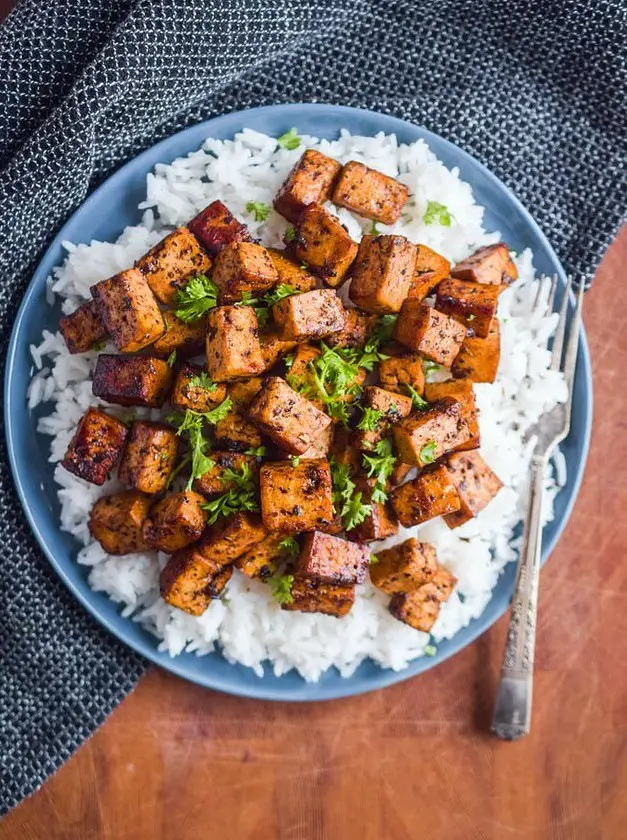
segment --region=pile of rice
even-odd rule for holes
[[[359,586],[355,606],[345,619],[280,610],[267,586],[235,572],[224,596],[197,619],[165,604],[158,594],[158,574],[167,557],[152,552],[112,558],[90,536],[86,522],[95,499],[120,489],[117,479],[97,488],[57,466],[55,472],[61,509],[61,527],[77,539],[77,561],[87,567],[90,585],[122,605],[123,614],[142,624],[159,639],[159,648],[174,656],[186,650],[205,655],[217,646],[230,661],[242,663],[261,675],[267,661],[278,676],[294,667],[306,680],[315,681],[332,665],[347,678],[367,656],[383,667],[398,670],[456,633],[484,611],[503,566],[517,557],[512,532],[523,517],[529,461],[534,440],[525,441],[526,433],[542,413],[567,396],[561,375],[550,371],[546,344],[557,317],[531,314],[537,289],[530,251],[515,257],[520,279],[502,294],[499,307],[502,347],[499,373],[495,384],[477,384],[475,389],[481,416],[482,455],[505,484],[498,496],[476,519],[453,531],[440,519],[400,532],[380,545],[389,545],[415,536],[436,546],[438,558],[459,580],[458,587],[444,607],[430,637],[393,619],[387,609],[388,598],[368,584]],[[304,147],[314,147],[341,161],[359,160],[406,183],[412,195],[399,222],[393,226],[378,225],[380,231],[397,233],[432,247],[457,262],[478,247],[499,241],[499,233],[483,229],[483,208],[475,204],[471,188],[436,158],[424,141],[399,146],[395,136],[359,137],[344,131],[336,142],[303,136],[300,148],[290,151],[278,147],[275,139],[248,129],[229,141],[207,140],[201,149],[149,173],[142,224],[127,228],[115,243],[92,242],[88,245],[63,244],[69,256],[48,281],[47,294],[50,303],[59,298],[66,314],[90,297],[89,286],[128,267],[171,228],[183,224],[213,200],[219,197],[265,246],[280,246],[286,222],[274,212],[260,224],[245,209],[250,201],[269,203]],[[28,389],[29,408],[52,401],[52,412],[38,421],[39,432],[51,436],[50,462],[59,463],[81,415],[90,405],[101,404],[124,420],[130,411],[92,397],[91,376],[97,353],[70,356],[60,335],[45,332],[41,344],[30,347],[37,370]],[[552,519],[554,497],[565,480],[563,459],[558,454],[553,475],[547,477],[545,521]],[[452,215],[452,225],[425,224],[422,218],[429,200],[444,203]],[[373,224],[329,204],[357,241]],[[163,412],[139,408],[137,416],[157,419]]]

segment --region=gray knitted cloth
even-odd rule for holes
[[[15,312],[32,270],[52,235],[99,181],[135,153],[188,124],[229,111],[277,102],[320,101],[370,108],[419,123],[454,141],[485,163],[511,187],[546,231],[567,269],[592,273],[620,222],[625,192],[625,4],[617,0],[552,0],[310,0],[24,0],[0,28],[0,336],[4,355]],[[79,607],[51,571],[27,528],[3,457],[0,472],[0,814],[31,792],[87,738],[137,681],[147,665],[107,634]]]

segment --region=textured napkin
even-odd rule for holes
[[[625,3],[619,2],[496,0],[162,0],[22,0],[0,29],[0,333],[3,358],[16,309],[34,267],[54,233],[99,181],[132,155],[188,124],[226,112],[275,102],[320,101],[374,109],[427,126],[475,155],[510,186],[546,231],[567,269],[592,273],[621,220],[625,190]],[[16,499],[5,456],[0,466],[0,814],[32,791],[84,741],[134,685],[147,665],[106,633],[74,601],[50,569],[30,533]]]

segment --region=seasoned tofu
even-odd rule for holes
[[[128,427],[116,418],[108,415],[104,412],[91,407],[83,416],[70,442],[61,464],[66,470],[91,483],[103,486],[111,471],[118,461],[128,434]]]
[[[297,347],[297,342],[292,339],[286,340],[281,337],[276,330],[265,333],[261,333],[259,337],[261,352],[265,364],[264,372],[273,368],[279,361],[284,356],[292,352]]]
[[[328,286],[337,287],[341,285],[357,254],[358,247],[339,220],[323,207],[317,204],[311,204],[304,210],[298,226],[286,243],[297,260],[308,265],[312,272],[321,277]]]
[[[122,555],[144,551],[146,547],[142,532],[142,526],[153,499],[143,493],[132,490],[117,493],[98,499],[91,510],[89,521],[89,529],[92,535],[109,555]]]
[[[333,192],[332,200],[335,204],[348,209],[362,216],[387,225],[392,225],[398,220],[409,195],[409,190],[405,185],[395,179],[356,161],[349,161],[342,169]]]
[[[357,256],[351,270],[350,298],[357,307],[371,313],[398,313],[408,294],[413,275],[416,255],[416,246],[404,237],[399,235],[365,235],[360,242]]]
[[[206,342],[207,370],[212,379],[217,382],[253,376],[263,371],[265,366],[260,347],[257,317],[252,307],[221,306],[212,310],[209,315]]]
[[[474,382],[483,382],[490,383],[495,381],[500,361],[500,331],[498,319],[494,317],[487,338],[480,338],[473,336],[466,336],[458,354],[454,359],[451,370],[454,378],[466,378]]]
[[[235,484],[233,477],[229,478],[230,471],[241,475],[244,471],[249,471],[252,479],[257,482],[259,473],[259,467],[257,457],[227,450],[228,451],[212,451],[209,456],[214,465],[194,482],[194,489],[206,497],[218,496],[233,488]]]
[[[160,574],[160,595],[168,604],[194,616],[201,616],[208,607],[212,599],[220,596],[232,575],[232,562],[224,563],[217,559],[201,554],[197,547],[191,546],[178,551],[171,556]]]
[[[276,571],[278,566],[284,555],[282,544],[286,538],[282,535],[269,535],[251,547],[235,561],[236,567],[246,576],[250,578],[257,578],[264,580],[272,576]]]
[[[340,466],[345,465],[349,467],[350,474],[355,475],[359,472],[361,465],[361,451],[356,447],[355,434],[352,430],[347,429],[341,424],[337,424],[333,430],[333,437],[330,451],[333,461]]]
[[[360,424],[368,427],[356,431],[355,440],[356,446],[362,451],[371,451],[383,437],[390,426],[405,418],[412,412],[412,401],[410,397],[388,391],[376,386],[367,386],[364,390],[363,404],[365,408]],[[371,409],[370,413],[366,409]]]
[[[445,397],[424,410],[418,410],[392,428],[400,462],[422,468],[471,440],[471,433],[465,415],[465,405],[461,400],[450,397]]]
[[[489,285],[449,278],[441,282],[436,289],[436,299],[435,308],[439,311],[450,316],[472,330],[477,336],[484,338],[489,334],[490,328],[497,311],[499,294],[504,287],[493,285]]]
[[[78,308],[72,314],[60,316],[59,328],[70,354],[82,353],[90,350],[101,341],[107,337],[107,331],[100,318],[94,301],[89,301]]]
[[[191,544],[200,538],[207,522],[208,514],[203,508],[205,501],[203,496],[191,490],[186,490],[167,495],[153,506],[150,510],[143,526],[143,535],[147,545],[151,548],[170,553],[177,551]]]
[[[501,285],[508,284],[517,279],[518,273],[516,267],[510,257],[507,245],[501,242],[493,245],[481,247],[471,255],[451,269],[451,276],[461,279],[489,285]]]
[[[258,514],[246,512],[238,512],[226,518],[207,528],[198,546],[199,552],[204,556],[225,564],[234,562],[253,546],[258,544],[268,535]]]
[[[418,243],[415,267],[408,297],[422,300],[432,292],[441,280],[449,276],[451,264],[448,260],[427,246]]]
[[[249,242],[234,242],[221,250],[216,260],[212,278],[219,290],[220,304],[228,304],[240,301],[245,293],[255,296],[266,291],[278,282],[278,274],[267,250],[263,247],[257,244]]]
[[[142,421],[136,421],[133,425],[118,472],[118,478],[125,484],[147,494],[161,493],[166,490],[169,478],[175,465],[178,451],[178,439],[174,430],[162,424]]]
[[[178,359],[199,355],[204,351],[204,346],[207,322],[204,317],[196,321],[184,322],[175,315],[173,311],[164,311],[163,316],[165,327],[165,332],[152,346],[152,350],[156,355],[167,358],[175,351]]]
[[[422,358],[418,353],[410,353],[401,345],[395,343],[384,347],[383,352],[388,357],[381,360],[378,369],[379,380],[382,387],[391,392],[408,394],[408,385],[419,395],[423,395],[425,381]]]
[[[288,461],[265,463],[260,472],[261,513],[264,525],[268,531],[284,534],[321,530],[333,520],[334,516],[330,467],[327,460],[302,460],[297,466]]]
[[[420,473],[418,477],[394,489],[391,494],[391,504],[401,524],[405,527],[414,526],[433,518],[446,515],[459,510],[461,505],[458,493],[450,478],[447,468],[443,466],[438,466],[431,470]]]
[[[478,414],[473,386],[471,380],[448,380],[443,382],[429,383],[425,386],[425,398],[432,404],[447,398],[452,398],[462,403],[462,415],[468,426],[469,438],[450,451],[462,451],[476,449],[480,447],[480,432]]]
[[[259,430],[245,415],[246,410],[262,386],[263,379],[256,377],[239,382],[235,382],[228,386],[227,395],[233,403],[233,409],[224,419],[219,421],[214,427],[214,441],[217,448],[243,452],[250,449],[258,449],[263,443]]]
[[[367,342],[377,323],[377,316],[364,313],[354,308],[346,308],[344,311],[344,327],[341,332],[328,336],[325,342],[329,346],[335,348],[342,348],[355,347],[362,348]]]
[[[456,453],[448,456],[445,463],[449,476],[459,495],[461,505],[459,510],[444,517],[446,524],[451,528],[458,527],[474,517],[494,498],[503,485],[501,481],[486,463],[477,451]]]
[[[321,204],[330,199],[335,181],[342,168],[341,164],[337,161],[316,150],[307,149],[290,172],[286,180],[277,193],[273,203],[275,210],[280,214],[293,223],[297,223],[306,207],[311,204]]]
[[[299,266],[291,260],[286,252],[278,249],[268,248],[267,250],[270,258],[278,275],[278,285],[286,285],[300,292],[305,292],[310,291],[318,287],[319,282],[315,275],[306,270],[302,262]]]
[[[299,611],[309,613],[317,612],[339,618],[348,614],[355,600],[355,585],[340,585],[318,582],[306,577],[294,576],[291,588],[291,600],[281,604],[282,609],[288,611]]]
[[[156,299],[149,286],[146,279],[138,269],[134,268],[122,272],[98,283],[91,287],[91,292],[96,308],[97,315],[106,331],[110,335],[118,350],[130,353],[139,351],[160,338],[166,332],[163,318]]]
[[[194,235],[185,227],[180,227],[171,233],[158,243],[136,262],[135,266],[145,277],[154,295],[164,304],[173,304],[180,290],[193,275],[205,274],[211,269],[212,261],[202,248]]]
[[[416,469],[410,465],[404,464],[399,461],[397,461],[390,476],[390,486],[397,486],[403,483],[411,471]]]
[[[162,407],[171,389],[173,377],[173,370],[163,359],[147,356],[128,356],[111,354],[100,354],[93,374],[92,389],[94,395],[108,402],[128,406]]]
[[[440,566],[432,579],[412,592],[394,594],[389,605],[389,610],[394,617],[420,631],[426,633],[430,632],[439,614],[441,604],[449,598],[458,580],[444,568]]]
[[[223,383],[214,383],[201,366],[188,363],[183,363],[177,372],[170,401],[174,407],[184,411],[188,409],[199,412],[206,412],[211,410],[221,403],[226,397],[228,387]]]
[[[387,594],[392,594],[410,592],[433,579],[438,569],[436,551],[432,545],[420,542],[413,537],[388,549],[377,552],[375,561],[370,564],[370,577],[373,584]]]
[[[221,201],[215,200],[189,222],[188,227],[191,232],[198,240],[207,253],[212,256],[216,256],[227,245],[234,242],[250,241],[251,237],[245,225],[238,221]]]
[[[345,324],[344,308],[341,301],[333,289],[317,289],[306,293],[292,295],[281,300],[272,307],[272,316],[279,329],[280,335],[283,339],[302,341],[309,339],[319,339],[343,331]]]
[[[306,535],[295,566],[296,574],[300,577],[307,577],[319,582],[344,585],[362,583],[366,580],[366,574],[370,553],[368,548],[358,543],[348,541],[317,530]]]
[[[371,512],[359,526],[347,532],[347,537],[351,540],[364,543],[381,540],[394,535],[398,530],[398,522],[390,506],[386,503],[376,503],[372,501],[372,493],[375,483],[374,479],[369,479],[362,475],[356,481],[356,491],[362,493],[362,502],[371,506]]]
[[[325,459],[329,454],[334,434],[335,424],[330,423],[320,435],[318,435],[309,448],[299,456],[300,459],[309,460]],[[285,459],[291,454],[284,450],[279,450],[279,458]]]
[[[466,328],[462,324],[415,299],[409,298],[403,304],[394,331],[394,338],[410,349],[439,364],[450,367],[458,352],[466,335]]]

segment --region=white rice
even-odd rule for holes
[[[435,545],[439,560],[460,580],[457,589],[444,607],[430,637],[393,619],[387,610],[388,599],[369,584],[359,586],[355,606],[345,619],[280,610],[267,586],[235,572],[225,595],[197,619],[166,605],[158,595],[158,573],[166,558],[150,553],[111,558],[89,535],[87,520],[94,500],[121,487],[115,480],[98,489],[57,466],[55,473],[61,507],[61,527],[77,538],[77,561],[87,567],[90,585],[120,603],[124,614],[139,622],[159,638],[159,648],[174,656],[185,650],[204,655],[218,646],[230,661],[242,663],[261,675],[268,662],[278,676],[294,668],[307,680],[315,681],[332,665],[347,678],[367,656],[383,667],[401,670],[440,640],[451,637],[484,611],[502,568],[517,557],[512,533],[522,518],[532,440],[525,442],[526,433],[542,413],[567,396],[561,375],[550,371],[546,342],[555,326],[555,317],[531,315],[537,288],[530,251],[515,258],[521,279],[502,294],[499,309],[502,342],[501,363],[496,383],[475,385],[481,416],[482,454],[505,484],[495,500],[474,520],[451,532],[440,518],[400,533],[382,544],[389,545],[414,535]],[[357,159],[399,179],[409,186],[411,196],[402,218],[393,226],[378,225],[380,232],[395,232],[432,247],[457,262],[477,247],[499,241],[499,233],[483,230],[483,208],[475,204],[470,186],[440,162],[423,141],[399,146],[394,136],[360,137],[343,132],[337,142],[305,137],[298,150],[279,150],[274,139],[247,129],[230,141],[207,140],[201,149],[168,165],[159,164],[148,177],[142,224],[127,228],[116,243],[93,242],[88,245],[64,244],[69,256],[45,287],[48,301],[60,296],[63,312],[71,312],[88,297],[90,285],[128,267],[170,228],[183,224],[215,198],[221,198],[265,245],[280,246],[286,222],[274,212],[265,223],[258,223],[245,211],[247,201],[271,202],[275,192],[305,146],[318,148],[341,161]],[[79,419],[89,405],[104,403],[92,396],[90,379],[97,353],[69,355],[60,334],[44,333],[40,345],[31,347],[35,370],[28,391],[29,408],[52,401],[52,411],[38,422],[38,431],[51,436],[50,462],[59,462]],[[429,199],[446,205],[454,218],[450,227],[424,224],[422,217]],[[552,519],[554,497],[565,480],[565,462],[558,456],[556,477],[547,477],[545,521]],[[358,241],[373,223],[329,205]],[[110,405],[110,411],[123,418],[129,411]],[[138,410],[139,416],[158,417],[159,411]]]

